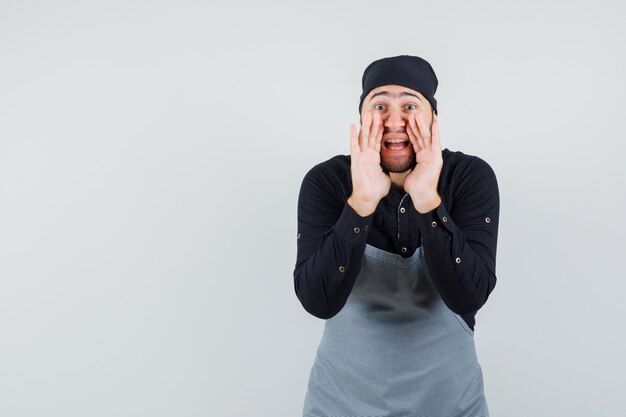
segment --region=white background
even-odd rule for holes
[[[501,204],[497,265],[498,283],[487,304],[478,312],[475,339],[492,416],[616,416],[626,414],[624,259],[625,166],[626,54],[624,50],[626,7],[622,1],[500,1],[304,2],[257,2],[221,4],[206,1],[34,2],[1,0],[0,5],[0,416],[299,416],[307,381],[324,322],[306,313],[292,288],[296,253],[297,199],[302,177],[313,165],[349,150],[349,124],[357,122],[361,74],[373,59],[402,54],[419,55],[431,63],[440,81],[438,93],[442,147],[482,157],[493,167],[499,181]]]

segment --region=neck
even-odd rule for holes
[[[406,177],[410,172],[412,170],[407,170],[407,171],[400,173],[389,172],[391,179],[392,185],[400,189],[404,192],[403,184]]]

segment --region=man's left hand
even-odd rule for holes
[[[440,205],[441,199],[437,191],[438,180],[443,166],[442,150],[440,142],[437,114],[433,114],[432,129],[427,125],[422,115],[416,112],[409,116],[409,124],[407,132],[416,153],[416,167],[405,177],[403,188],[411,197],[414,206],[419,213],[427,213]]]

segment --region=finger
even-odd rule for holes
[[[435,113],[433,116],[432,129],[432,141],[433,145],[438,147],[439,149],[441,146],[440,142],[439,127],[438,117]]]
[[[418,139],[414,132],[413,128],[411,125],[411,116],[409,116],[409,125],[406,131],[413,146],[415,153],[419,152],[420,148],[418,141]]]
[[[370,148],[374,148],[380,125],[380,115],[377,111],[373,115],[373,122],[370,130],[369,137],[368,145]]]
[[[432,148],[431,147],[432,142],[431,137],[430,127],[426,125],[426,123],[422,115],[422,114],[417,113],[416,117],[418,121],[418,125],[424,141],[424,146],[428,149]]]
[[[371,122],[371,115],[369,112],[365,112],[363,116],[363,121],[361,127],[359,138],[360,149],[363,151],[367,148],[368,144],[368,139]]]
[[[380,152],[382,144],[382,140],[384,129],[384,124],[381,119],[378,131],[376,136],[374,148],[378,154]]]
[[[358,142],[358,134],[356,126],[354,124],[350,124],[350,152],[352,157],[356,157],[354,156],[357,155],[359,150],[360,150]]]
[[[425,143],[422,135],[419,129],[418,124],[418,119],[416,118],[417,114],[413,114],[409,116],[409,117],[410,126],[413,130],[414,135],[416,136],[419,147],[420,150],[424,148],[425,148]]]

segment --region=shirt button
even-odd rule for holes
[[[366,225],[365,227],[365,231],[367,231],[369,226],[370,225]]]
[[[406,247],[402,247],[401,249],[402,253],[406,253],[407,252],[407,248]]]
[[[300,234],[299,232],[297,235],[297,239],[299,239],[301,235]]]
[[[435,221],[434,220],[431,224],[432,227],[436,227],[437,226],[437,222]]]
[[[405,211],[406,211],[404,207],[401,207],[400,210],[401,213],[405,213]]]
[[[457,264],[461,262],[461,260],[458,256],[455,260],[455,261]]]
[[[486,223],[490,223],[490,221],[491,221],[489,217],[486,217],[485,220]]]
[[[345,270],[344,266],[339,266],[339,270],[340,272],[344,272]]]
[[[360,228],[358,227],[356,227],[353,229],[355,233],[359,233],[360,232]]]
[[[444,216],[442,219],[443,222],[447,222],[447,217]]]

